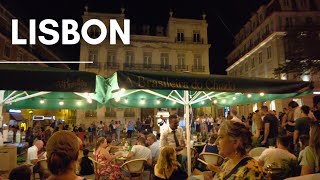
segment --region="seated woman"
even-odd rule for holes
[[[212,171],[216,172],[214,179],[263,179],[263,174],[262,167],[259,166],[257,161],[252,158],[248,157],[246,149],[250,147],[252,143],[252,135],[248,128],[246,127],[244,123],[233,121],[226,121],[221,124],[221,127],[218,132],[218,138],[217,143],[219,151],[219,155],[227,158],[220,167],[215,166],[211,164],[208,164],[207,168]]]
[[[217,145],[216,146],[215,142],[217,138],[217,135],[213,134],[209,139],[208,143],[205,145],[202,152],[205,153],[203,152],[212,153],[218,154],[219,153]]]
[[[320,172],[320,165],[319,167],[320,161],[320,127],[318,123],[316,122],[317,123],[312,123],[310,127],[310,133],[309,146],[306,147],[303,152],[300,164],[301,166],[301,175],[304,175],[318,173]]]
[[[48,168],[52,174],[47,180],[57,180],[61,179],[76,180],[81,180],[84,178],[77,176],[75,172],[79,151],[80,146],[78,141],[76,141],[77,137],[74,133],[66,131],[58,131],[52,135],[48,141],[46,146],[47,152],[47,157]]]
[[[161,150],[160,155],[156,164],[154,168],[154,172],[155,176],[154,180],[180,180],[184,180],[188,178],[187,174],[181,168],[176,158],[176,153],[174,148],[172,147],[166,146],[168,147],[165,147]]]
[[[96,173],[103,175],[108,176],[108,179],[111,180],[115,180],[120,178],[122,174],[121,171],[120,167],[117,165],[112,163],[113,160],[118,157],[122,155],[122,153],[120,152],[116,152],[114,156],[109,153],[110,147],[106,148],[108,144],[111,140],[109,139],[107,143],[107,139],[103,137],[99,137],[96,143],[95,154],[95,160],[102,164],[106,165],[97,169],[98,172]]]

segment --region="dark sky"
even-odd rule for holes
[[[18,17],[27,21],[32,18],[39,20],[51,18],[61,22],[61,19],[73,19],[78,21],[80,26],[82,22],[81,17],[83,13],[85,4],[89,2],[89,11],[92,10],[109,13],[119,13],[121,7],[125,7],[128,18],[134,23],[141,23],[153,25],[166,25],[169,17],[169,10],[172,9],[175,17],[201,19],[202,12],[207,13],[208,31],[209,44],[211,44],[210,53],[210,68],[211,74],[225,74],[226,64],[226,56],[232,49],[233,36],[239,31],[242,25],[246,22],[253,12],[255,12],[260,5],[268,2],[271,0],[191,0],[137,0],[0,0],[0,1]],[[75,60],[79,59],[80,50],[79,45],[67,46],[57,46],[53,47],[64,60]],[[70,68],[77,68],[75,65]]]

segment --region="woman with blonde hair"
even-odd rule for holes
[[[76,141],[77,137],[74,133],[66,131],[58,131],[51,136],[48,141],[46,146],[47,152],[47,158],[48,168],[52,174],[47,180],[57,180],[61,179],[72,180],[82,180],[82,177],[76,175],[75,171],[78,158],[80,144],[79,146],[79,141]]]
[[[252,144],[252,134],[249,130],[244,123],[233,121],[226,121],[222,123],[222,124],[218,132],[217,144],[219,152],[219,155],[225,157],[225,161],[223,163],[220,167],[210,164],[208,164],[207,168],[212,171],[216,172],[214,179],[249,179],[247,180],[256,179],[262,179],[263,177],[262,167],[259,166],[257,161],[247,155],[247,149],[251,148]]]
[[[178,180],[183,180],[187,179],[188,176],[187,175],[181,168],[176,158],[176,153],[174,148],[167,146],[169,147],[165,147],[161,150],[160,155],[156,164],[154,168],[155,177],[154,180],[165,180],[163,179],[170,180],[174,180],[180,179]]]
[[[112,155],[108,152],[110,151],[110,147],[107,147],[108,143],[112,142],[111,141],[109,138],[107,142],[107,139],[103,137],[99,137],[96,143],[95,154],[95,160],[102,164],[106,165],[97,169],[98,172],[97,173],[108,177],[109,180],[115,180],[120,178],[122,174],[119,166],[115,164],[112,163],[113,160],[122,155],[122,153],[120,152],[116,152],[115,155]]]
[[[319,122],[316,122],[311,124],[310,129],[309,146],[307,146],[304,150],[300,164],[302,167],[301,171],[301,175],[311,174],[318,173],[320,172],[320,127],[318,123]]]

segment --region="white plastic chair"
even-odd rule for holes
[[[130,179],[135,178],[133,177],[138,177],[142,180],[142,176],[144,171],[144,165],[147,161],[144,159],[134,159],[136,160],[132,160],[128,161],[121,165],[121,169],[122,169],[130,174],[129,175]]]
[[[223,163],[224,159],[225,158],[215,153],[211,153],[203,152],[205,153],[201,153],[199,156],[203,158],[205,162],[218,166],[219,166]]]

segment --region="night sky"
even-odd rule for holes
[[[83,13],[85,4],[89,4],[89,11],[93,11],[111,13],[120,13],[120,8],[125,7],[126,11],[126,15],[131,21],[131,23],[139,24],[160,25],[166,25],[169,17],[169,10],[172,9],[174,13],[173,17],[201,19],[204,11],[207,15],[209,44],[211,44],[210,53],[210,68],[211,74],[225,74],[226,64],[226,56],[230,53],[233,48],[233,37],[250,17],[257,10],[260,5],[268,3],[271,0],[197,0],[195,1],[181,0],[95,0],[0,0],[1,3],[20,19],[26,22],[32,18],[39,21],[43,19],[54,19],[60,24],[62,19],[72,19],[77,20],[80,27],[82,23],[81,17]],[[55,45],[52,49],[64,60],[75,60],[79,59],[80,51],[80,45],[75,45],[69,46]],[[72,68],[76,70],[77,66],[69,65]]]

